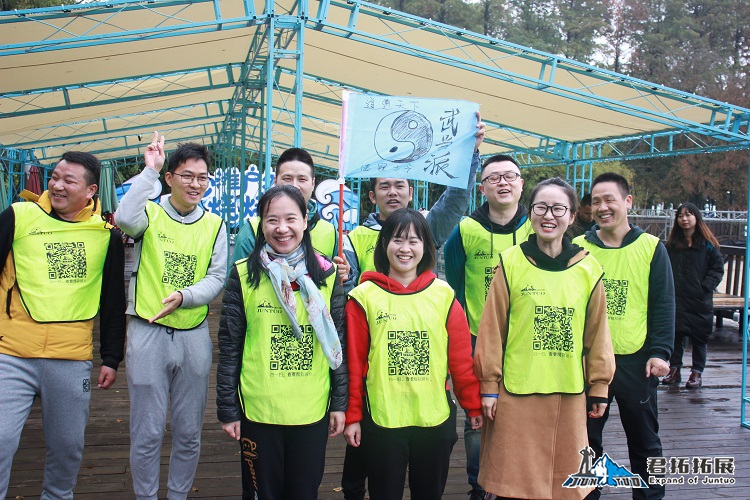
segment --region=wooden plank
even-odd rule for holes
[[[689,371],[690,349],[686,350],[682,384],[677,387],[660,386],[658,398],[662,443],[666,457],[693,456],[733,456],[735,460],[735,485],[676,485],[667,487],[667,499],[683,499],[750,498],[750,430],[740,427],[741,343],[736,324],[728,319],[724,328],[716,330],[710,339],[703,388],[689,391],[684,386]],[[91,414],[86,434],[86,447],[76,490],[76,499],[106,498],[112,500],[133,498],[129,464],[129,400],[123,364],[115,387],[109,391],[96,390],[92,391]],[[235,499],[241,496],[240,473],[238,445],[224,434],[216,420],[214,367],[203,429],[201,457],[190,498]],[[40,407],[38,401],[33,407],[14,461],[7,498],[37,499],[41,493],[44,453]],[[329,439],[325,472],[319,491],[320,500],[343,499],[343,494],[338,490],[343,463],[345,445],[342,438]],[[444,498],[450,500],[465,500],[469,488],[466,479],[462,413],[456,425],[459,438],[451,457],[449,476]],[[605,430],[605,447],[610,456],[621,465],[629,467],[625,438],[615,403]],[[161,453],[161,496],[165,497],[171,439],[168,425]],[[604,498],[623,499],[631,497],[630,490],[607,489]],[[218,313],[208,317],[214,341],[218,326]],[[218,301],[211,306],[217,312],[220,305]],[[219,359],[215,351],[214,364]]]

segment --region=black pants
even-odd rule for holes
[[[609,389],[609,403],[616,399],[620,413],[621,421],[627,438],[631,472],[639,474],[648,485],[647,457],[662,457],[662,447],[658,434],[659,426],[658,422],[657,389],[660,380],[654,376],[646,378],[645,373],[645,364],[629,365],[622,365],[618,363],[612,384]],[[587,425],[589,444],[599,458],[603,452],[602,432],[609,415],[610,406],[608,406],[603,417],[596,419],[588,418]],[[665,494],[664,486],[651,485],[646,489],[633,488],[632,499],[662,499]],[[600,494],[599,490],[595,490],[586,498],[591,499],[599,498]]]
[[[677,368],[682,367],[683,363],[683,358],[686,340],[689,338],[692,345],[692,360],[691,371],[702,373],[705,368],[707,357],[707,342],[696,339],[695,337],[689,336],[681,332],[675,332],[675,338],[674,349],[670,361],[670,368]]]
[[[401,500],[403,495],[407,466],[409,470],[409,486],[412,500],[441,500],[447,480],[451,452],[458,438],[456,430],[456,406],[449,398],[450,414],[446,421],[435,427],[422,427],[384,428],[374,424],[368,412],[364,412],[362,424],[363,434],[367,433],[368,486],[371,500]]]
[[[264,499],[293,500],[316,500],[318,496],[318,489],[323,477],[328,429],[328,415],[315,424],[295,426],[263,424],[250,421],[244,418],[241,422],[241,460],[243,499],[254,499],[257,491],[258,498]]]
[[[360,447],[353,447],[347,444],[345,454],[341,483],[343,493],[345,500],[363,500],[365,497],[366,489],[365,484],[367,477],[367,458],[366,451],[364,447],[364,431],[360,441]]]

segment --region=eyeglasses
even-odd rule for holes
[[[531,206],[533,213],[539,216],[544,217],[550,209],[553,216],[556,217],[563,217],[568,211],[569,207],[562,205],[548,205],[544,203],[536,203]]]
[[[495,185],[500,183],[501,179],[505,179],[506,182],[512,182],[516,180],[520,177],[520,174],[515,172],[508,172],[501,174],[491,174],[480,181],[483,183],[487,180],[491,185]]]
[[[180,177],[183,184],[188,185],[192,184],[194,180],[198,179],[197,180],[199,185],[203,186],[207,185],[209,177],[205,175],[197,176],[190,174],[184,174],[174,173],[171,175],[175,175]]]

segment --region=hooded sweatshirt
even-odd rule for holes
[[[459,303],[454,298],[446,324],[448,335],[448,365],[452,382],[452,388],[462,408],[467,410],[469,417],[481,415],[481,407],[479,391],[479,382],[473,371],[470,334],[466,317]],[[349,404],[346,416],[346,425],[362,421],[364,383],[368,370],[368,356],[370,348],[370,334],[366,313],[355,300],[348,300],[346,307],[347,343],[347,352],[349,367]],[[407,288],[397,281],[383,274],[375,272],[366,272],[362,274],[362,283],[372,281],[381,287],[396,295],[409,295],[425,289],[438,277],[431,271],[424,271]]]
[[[446,280],[454,290],[461,305],[465,307],[465,273],[466,257],[459,225],[454,230],[446,243],[444,252]],[[515,215],[508,224],[500,225],[492,222],[489,216],[489,203],[485,202],[474,211],[469,217],[480,223],[485,230],[492,234],[514,234],[514,245],[519,244],[526,240],[526,233],[518,230],[529,220],[527,208],[519,204]],[[490,238],[491,248],[486,249],[493,255],[499,255],[505,248],[492,248],[494,241]],[[496,265],[499,260],[499,256],[492,265]]]

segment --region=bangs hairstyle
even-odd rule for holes
[[[425,217],[417,211],[407,208],[403,208],[395,211],[385,220],[379,233],[374,254],[374,263],[377,271],[388,276],[390,265],[386,249],[392,238],[397,237],[403,238],[407,237],[412,226],[415,234],[423,243],[424,248],[422,258],[417,267],[417,275],[434,268],[437,260],[435,244]]]
[[[266,216],[271,202],[282,197],[288,197],[296,204],[302,218],[307,216],[307,206],[299,189],[289,185],[280,185],[272,187],[262,195],[259,201],[259,224],[254,247],[247,260],[248,272],[248,282],[253,289],[259,286],[261,277],[264,272],[261,265],[260,252],[267,242],[263,230],[263,221]],[[305,261],[308,274],[318,288],[325,286],[325,272],[321,267],[311,242],[309,230],[305,227],[302,238],[301,246],[305,254]]]
[[[314,162],[310,153],[303,149],[299,148],[291,148],[284,151],[278,159],[276,165],[276,175],[279,176],[279,167],[287,162],[294,161],[302,162],[310,167],[311,177],[315,179],[315,169]]]
[[[207,168],[210,167],[210,154],[206,146],[195,142],[190,142],[188,143],[177,144],[178,146],[169,156],[167,164],[169,166],[167,172],[174,173],[178,167],[189,159],[202,160],[206,163]]]
[[[531,192],[529,207],[533,206],[539,191],[543,188],[551,186],[555,186],[561,189],[566,195],[568,199],[570,212],[574,215],[578,212],[578,195],[574,188],[566,181],[559,177],[553,177],[539,182]]]
[[[684,210],[696,217],[696,226],[692,239],[693,243],[707,242],[717,249],[721,248],[718,241],[703,219],[699,208],[693,203],[686,202],[680,205],[677,209],[673,226],[666,244],[667,250],[670,251],[674,250],[678,251],[687,250],[689,246],[683,230],[678,221],[681,213]]]

